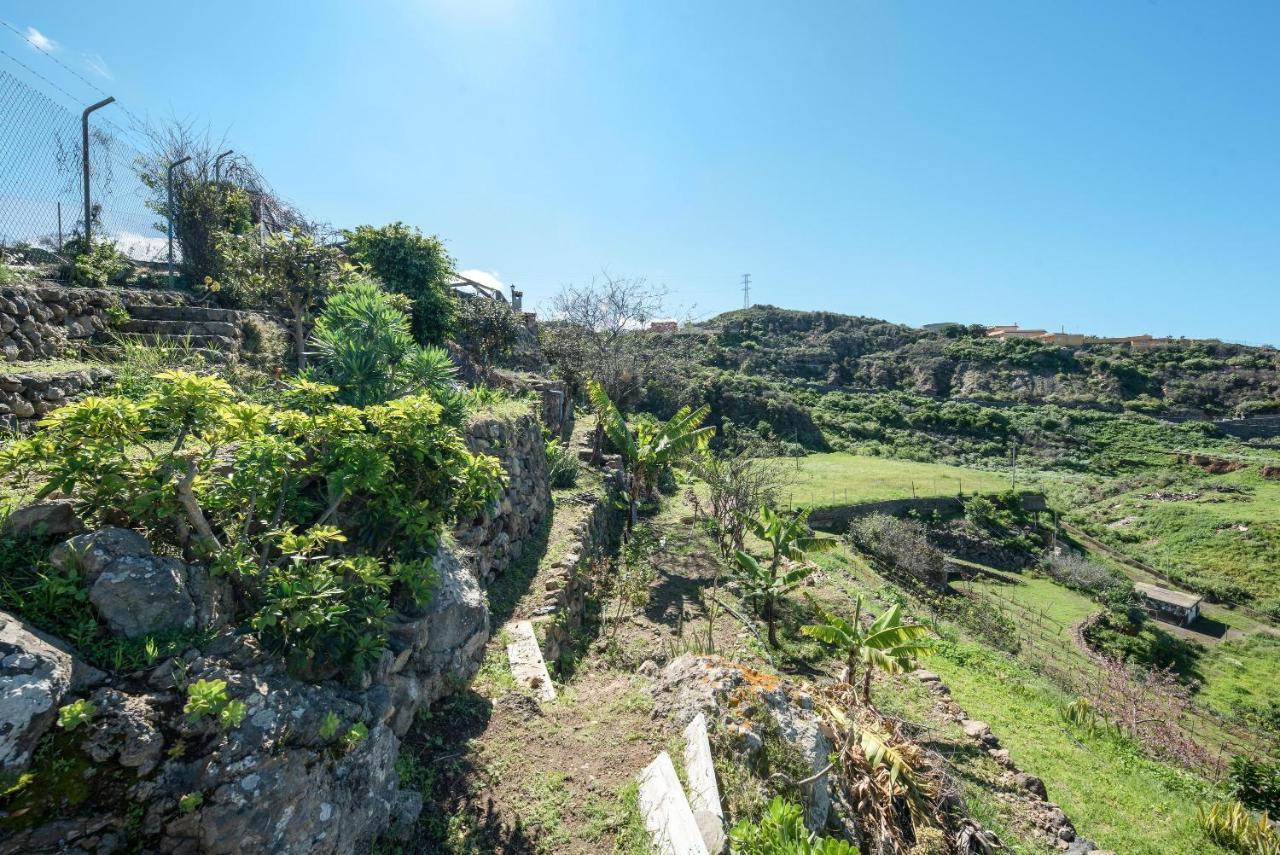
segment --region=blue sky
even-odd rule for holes
[[[585,281],[602,269],[667,284],[677,306],[701,316],[741,305],[740,274],[751,272],[753,302],[864,314],[915,324],[944,320],[1007,323],[1108,334],[1149,332],[1280,344],[1280,2],[810,2],[520,2],[516,0],[406,0],[184,3],[9,0],[0,18],[52,41],[54,53],[139,116],[196,118],[253,158],[275,187],[313,217],[341,226],[400,219],[444,236],[461,266],[491,270],[540,304],[564,283]],[[88,102],[97,94],[2,29],[0,45]]]

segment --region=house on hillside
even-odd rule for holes
[[[1181,626],[1188,626],[1199,617],[1202,598],[1196,595],[1172,590],[1146,583],[1136,583],[1134,587],[1138,594],[1143,597],[1148,608],[1158,616],[1171,621]]]
[[[651,321],[648,328],[649,331],[660,332],[677,332],[679,327],[678,321],[671,319],[663,319]]]

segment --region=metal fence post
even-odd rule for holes
[[[189,155],[170,164],[167,170],[167,235],[168,245],[167,262],[168,286],[171,290],[174,286],[173,255],[173,225],[174,215],[173,192],[173,172],[175,168],[192,159]]]
[[[91,219],[92,215],[90,183],[89,115],[93,112],[114,102],[114,97],[109,97],[86,108],[82,113],[82,157],[83,179],[85,251],[92,247],[91,236]]]
[[[217,155],[214,161],[214,177],[215,183],[220,183],[220,168],[222,159],[234,153],[234,150],[229,149]]]

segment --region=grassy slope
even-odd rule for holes
[[[908,498],[914,495],[922,497],[953,496],[959,493],[992,493],[1007,490],[1012,485],[1009,476],[998,472],[970,469],[942,464],[924,463],[844,453],[825,453],[790,459],[780,458],[776,460],[788,482],[784,495],[789,495],[794,505],[819,506]]]
[[[1198,855],[1223,852],[1205,838],[1196,824],[1194,804],[1212,795],[1204,781],[1169,764],[1148,759],[1126,744],[1067,729],[1057,710],[1072,699],[1022,663],[964,635],[954,627],[944,624],[942,629],[951,639],[921,664],[940,675],[952,690],[954,699],[971,715],[988,723],[1021,768],[1044,779],[1051,799],[1060,804],[1083,835],[1095,839],[1101,848],[1125,853]],[[873,593],[889,587],[856,556],[843,549],[818,558],[832,583],[848,595],[858,590]],[[1061,619],[1088,612],[1088,600],[1044,580],[1029,587],[1028,602]],[[999,816],[999,802],[988,788],[966,786],[966,796],[983,811]],[[888,708],[898,705],[897,700],[883,700]],[[1055,589],[1070,596],[1053,597]]]
[[[1097,538],[1167,573],[1170,577],[1198,585],[1231,585],[1241,587],[1262,603],[1280,601],[1280,508],[1280,481],[1260,477],[1258,466],[1224,475],[1210,476],[1183,475],[1160,489],[1171,492],[1200,492],[1199,498],[1187,501],[1162,501],[1148,496],[1157,489],[1152,483],[1141,483],[1126,492],[1074,509],[1068,516]]]

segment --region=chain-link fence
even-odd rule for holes
[[[5,70],[0,72],[0,182],[0,243],[6,245],[31,244],[57,251],[73,234],[83,231],[84,210],[81,117]],[[138,178],[137,167],[142,153],[106,122],[91,115],[89,140],[90,186],[94,235],[114,241],[121,253],[138,260],[157,260],[163,257],[166,245],[163,218],[146,205],[153,194]]]

